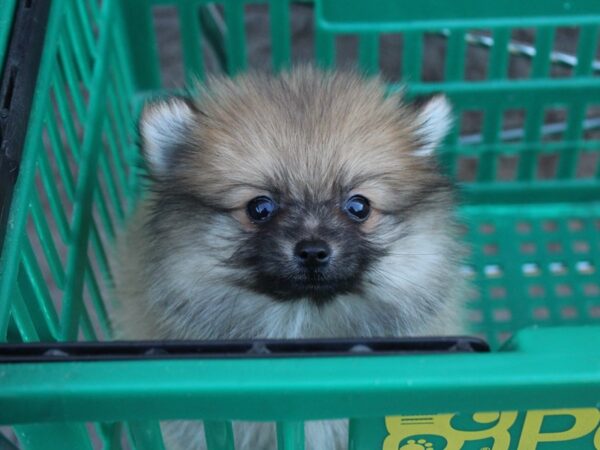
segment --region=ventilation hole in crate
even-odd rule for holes
[[[532,262],[527,262],[529,263],[524,263],[522,266],[522,272],[524,276],[529,277],[535,277],[540,275],[541,273],[541,269],[538,263]]]
[[[585,253],[589,253],[590,249],[590,245],[588,241],[577,240],[572,243],[573,252],[578,254]]]
[[[380,41],[380,58],[379,56],[381,74],[386,81],[396,83],[402,80],[401,74],[403,69],[402,55],[403,53],[403,36],[400,34],[381,34]],[[418,73],[410,80],[406,79],[403,81],[412,81],[417,82],[420,78],[420,74]]]
[[[75,163],[68,152],[63,151],[64,147],[64,143],[59,136],[52,135],[54,139],[51,139],[48,126],[43,128],[42,138],[44,155],[47,159],[55,180],[61,180],[56,185],[59,195],[63,204],[71,204],[73,200],[75,188],[75,183],[74,174],[77,170]],[[57,130],[53,129],[53,133]]]
[[[269,4],[245,4],[244,11],[245,37],[247,43],[252,44],[251,51],[247,52],[248,67],[268,71],[272,71],[272,50],[270,30],[270,17]]]
[[[69,161],[72,161],[71,167],[74,178],[77,178],[77,163],[80,157],[83,134],[82,128],[80,123],[76,117],[74,110],[70,108],[68,102],[63,93],[57,94],[57,88],[53,87],[50,91],[50,98],[57,128],[59,130],[59,135],[61,143],[66,150],[68,150],[67,155]]]
[[[479,323],[483,322],[483,315],[481,310],[470,310],[468,313],[468,321],[474,323]]]
[[[481,234],[488,235],[495,233],[496,229],[494,224],[490,223],[484,223],[479,225],[479,231]]]
[[[342,68],[355,68],[358,63],[358,49],[359,41],[357,35],[343,34],[338,34],[335,38],[336,66]]]
[[[19,442],[15,433],[12,427],[6,426],[0,426],[0,443],[4,444],[3,440],[14,446],[14,447],[5,444],[7,450],[16,450],[23,447],[19,447]]]
[[[600,153],[597,151],[593,152],[584,152],[580,154],[577,162],[576,175],[577,178],[585,179],[594,178],[600,161]]]
[[[576,264],[576,269],[578,273],[585,275],[589,275],[595,273],[595,268],[594,264],[590,261],[584,260],[586,261],[578,261]]]
[[[527,234],[531,232],[532,228],[531,223],[529,222],[519,221],[521,222],[517,222],[516,227],[516,231],[520,234]]]
[[[505,308],[501,308],[503,309],[495,309],[493,312],[493,317],[495,322],[507,322],[511,320],[512,318],[512,314],[510,310]]]
[[[543,285],[536,284],[534,285],[530,285],[528,288],[528,292],[530,297],[535,298],[540,298],[545,297],[546,293],[545,289]]]
[[[500,345],[504,344],[507,341],[512,337],[512,333],[508,331],[501,331],[496,334],[496,337],[499,344]]]
[[[512,30],[511,35],[511,41],[509,49],[510,53],[509,57],[508,76],[511,79],[518,79],[529,78],[531,71],[532,54],[534,53],[535,43],[535,28],[517,28]]]
[[[461,143],[466,144],[478,144],[482,142],[482,136],[481,136],[483,120],[483,111],[479,110],[465,110],[462,114],[460,124]]]
[[[522,242],[520,246],[520,252],[524,254],[533,254],[537,251],[537,247],[535,243],[531,242]]]
[[[501,141],[512,142],[522,141],[524,136],[524,127],[526,114],[526,110],[522,108],[517,109],[509,109],[504,111],[503,115]]]
[[[568,227],[569,231],[574,232],[578,232],[583,230],[584,228],[584,222],[580,219],[572,219],[568,220]]]
[[[589,297],[593,297],[600,296],[600,285],[596,283],[588,283],[583,286],[584,294]]]
[[[557,27],[556,30],[553,48],[554,54],[560,61],[573,62],[577,59],[572,55],[576,55],[579,38],[579,27]],[[573,69],[570,64],[561,63],[557,61],[552,64],[550,75],[554,78],[563,78],[572,76],[573,72]]]
[[[584,138],[587,140],[600,140],[600,105],[596,104],[588,107],[586,111],[586,120],[584,124]],[[599,156],[597,152],[594,152],[589,155]],[[600,74],[600,70],[596,72]],[[593,167],[597,167],[594,164]],[[599,56],[600,59],[600,53]]]
[[[64,278],[64,264],[61,260],[54,264],[51,257],[52,253],[48,251],[50,246],[52,246],[52,242],[45,243],[40,237],[39,232],[36,227],[31,212],[30,212],[27,219],[26,228],[27,239],[31,247],[32,253],[31,252],[32,261],[30,261],[33,272],[24,271],[24,275],[28,280],[28,287],[21,286],[22,293],[26,298],[31,295],[35,295],[39,303],[45,305],[45,311],[42,312],[44,323],[49,323],[54,322],[58,326],[58,317],[60,316],[62,304],[62,295],[64,287],[64,279],[60,279],[61,273]],[[57,252],[63,253],[63,258],[66,258],[67,248],[57,247]],[[53,339],[49,336],[42,336],[42,339]],[[53,236],[50,240],[57,239],[59,236]]]
[[[73,197],[75,189],[76,177],[78,176],[79,168],[72,154],[68,149],[68,145],[64,140],[64,136],[57,136],[57,141],[50,141],[48,126],[43,129],[43,139],[42,137],[44,157],[40,156],[39,170],[36,176],[36,187],[45,211],[48,211],[49,202],[51,197],[54,199],[54,195],[42,184],[40,177],[40,171],[46,170],[42,161],[43,158],[47,159],[50,172],[51,173],[49,182],[56,188],[52,192],[59,196],[54,200],[58,200],[57,205],[63,209],[65,217],[69,220],[71,216],[73,207]],[[46,216],[52,216],[52,220],[49,220],[49,224],[55,231],[57,223],[53,214],[47,214]]]
[[[483,248],[483,250],[484,254],[489,256],[492,255],[496,255],[498,252],[498,245],[496,244],[485,244]]]
[[[535,320],[547,320],[550,316],[550,312],[548,308],[544,306],[533,308],[532,315]]]
[[[470,37],[466,55],[465,80],[472,81],[479,81],[487,79],[488,73],[488,69],[490,58],[490,49],[481,43],[491,43],[491,34],[490,30],[484,29],[475,29],[467,31]]]
[[[542,142],[553,142],[562,140],[566,129],[567,114],[567,110],[566,106],[559,105],[561,106],[553,106],[545,109],[544,114],[544,120],[542,132]]]
[[[558,158],[559,158],[557,153],[550,153],[548,154],[542,154],[537,156],[537,172],[536,177],[540,180],[548,180],[555,179],[557,171],[558,165]]]
[[[578,317],[578,312],[576,308],[572,306],[565,306],[561,308],[560,313],[562,318],[565,319],[574,319]]]
[[[572,296],[573,292],[573,291],[570,285],[566,284],[562,283],[564,284],[559,284],[555,286],[555,294],[559,297],[568,297]]]
[[[468,234],[470,232],[470,228],[468,224],[462,222],[457,225],[457,229],[460,236],[464,236]]]
[[[83,292],[83,300],[84,308],[90,323],[93,334],[83,336],[88,340],[104,340],[109,338],[108,331],[108,325],[106,312],[103,305],[105,304],[107,298],[102,290],[103,283],[93,272],[88,269],[85,276],[85,282]]]
[[[65,63],[62,56],[60,58],[60,77],[57,77],[56,85],[62,92],[72,119],[78,134],[82,134],[83,127],[82,122],[86,119],[80,114],[85,114],[85,100],[81,93],[81,84],[76,84],[78,80],[77,79],[73,80],[74,87],[69,83],[69,79],[67,76],[67,68],[65,67]],[[75,99],[79,100],[79,104],[83,109],[83,111],[79,111],[76,107],[76,103]],[[59,84],[58,80],[62,80],[64,84]],[[73,77],[77,77],[76,73]],[[75,88],[75,92],[71,91]]]
[[[550,220],[546,220],[542,222],[542,227],[543,231],[548,232],[553,232],[557,231],[558,227],[558,223],[556,221]]]
[[[158,59],[160,72],[162,80],[162,84],[164,88],[172,88],[184,86],[185,82],[182,51],[181,50],[181,31],[178,12],[176,7],[172,6],[156,6],[152,8],[154,32],[155,32],[158,51]]]
[[[315,34],[314,27],[315,22],[313,5],[308,3],[297,3],[295,2],[290,4],[291,10],[290,9],[291,26],[291,39],[292,43],[291,47],[292,59],[294,64],[303,63],[307,63],[315,60],[314,48],[315,50],[314,38]]]
[[[588,314],[590,318],[600,318],[600,306],[591,306],[588,310]]]
[[[460,268],[460,272],[462,276],[466,277],[471,279],[475,277],[475,273],[476,273],[473,267],[469,265],[462,265]]]
[[[439,34],[441,33],[426,33],[424,37],[424,49],[421,73],[424,82],[439,82],[444,80],[444,73],[447,50],[447,38]]]
[[[549,253],[554,253],[554,254],[563,252],[563,247],[561,243],[559,242],[553,241],[555,242],[551,242],[547,243],[547,249]]]
[[[537,247],[535,243],[533,242],[522,242],[520,247],[521,253],[523,253],[527,255],[531,255],[537,251]]]
[[[505,299],[506,297],[507,292],[505,287],[503,286],[494,286],[489,288],[489,297],[492,299],[496,300]]]
[[[501,266],[497,264],[488,264],[484,266],[484,275],[488,278],[499,278],[503,276],[503,270]]]
[[[99,428],[96,423],[88,422],[84,424],[87,431],[87,435],[92,448],[95,450],[99,450],[103,448],[103,443],[106,439]]]
[[[478,158],[472,157],[459,157],[458,161],[457,180],[463,182],[474,182],[475,178],[478,168]]]
[[[480,301],[481,299],[481,294],[479,290],[475,288],[473,288],[468,290],[467,297],[467,301],[470,303],[476,303]]]
[[[498,158],[498,162],[496,178],[500,181],[513,181],[516,177],[517,169],[519,160],[519,156],[509,156],[503,155]]]
[[[562,262],[551,262],[548,267],[550,272],[554,275],[563,275],[567,273],[567,266]]]

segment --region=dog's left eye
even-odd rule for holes
[[[253,199],[247,204],[247,213],[250,219],[254,222],[266,222],[273,216],[276,211],[276,203],[270,198],[265,196],[261,196]]]
[[[356,195],[349,198],[346,203],[344,209],[351,218],[356,221],[361,222],[367,219],[369,215],[370,211],[370,204],[368,199],[360,195]]]

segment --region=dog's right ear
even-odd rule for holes
[[[188,141],[196,114],[193,105],[184,99],[180,98],[171,98],[171,99],[159,101],[147,104],[143,109],[140,121],[140,132],[143,150],[143,155],[151,174],[159,177],[167,174],[173,165],[174,156]]]

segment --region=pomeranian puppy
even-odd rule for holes
[[[147,105],[139,122],[143,153],[151,179],[150,190],[119,242],[115,279],[120,307],[113,315],[119,339],[201,339],[379,337],[453,334],[460,332],[461,277],[458,270],[461,251],[452,217],[452,185],[437,168],[433,152],[450,127],[450,108],[444,97],[435,97],[419,108],[403,104],[401,94],[387,95],[384,82],[351,72],[324,72],[305,66],[277,76],[256,73],[210,80],[193,100],[173,98]],[[345,425],[340,422],[316,422],[306,424],[306,448],[320,450],[346,448]],[[276,449],[273,424],[235,423],[236,448],[249,450]],[[204,447],[200,425],[180,422],[163,426],[169,449]]]

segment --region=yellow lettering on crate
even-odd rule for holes
[[[510,443],[509,429],[514,423],[518,412],[509,411],[509,412],[477,413],[473,415],[473,421],[482,424],[491,424],[492,426],[483,430],[473,431],[457,430],[452,427],[451,421],[455,414],[446,414],[423,416],[394,416],[386,417],[385,422],[388,433],[383,444],[383,450],[435,450],[430,443],[423,439],[405,441],[410,437],[419,436],[441,436],[447,443],[443,450],[461,450],[465,442],[492,438],[494,442],[490,450],[508,450]],[[400,446],[404,441],[404,445]]]
[[[600,410],[593,408],[582,408],[580,409],[538,410],[528,411],[526,415],[519,443],[517,450],[535,450],[538,444],[544,442],[558,442],[571,440],[580,438],[589,434],[596,428],[600,419]],[[551,416],[570,416],[574,418],[575,422],[571,428],[567,430],[556,432],[541,432],[542,425],[545,418]],[[594,444],[597,450],[600,450],[600,438],[597,431],[594,440]]]

